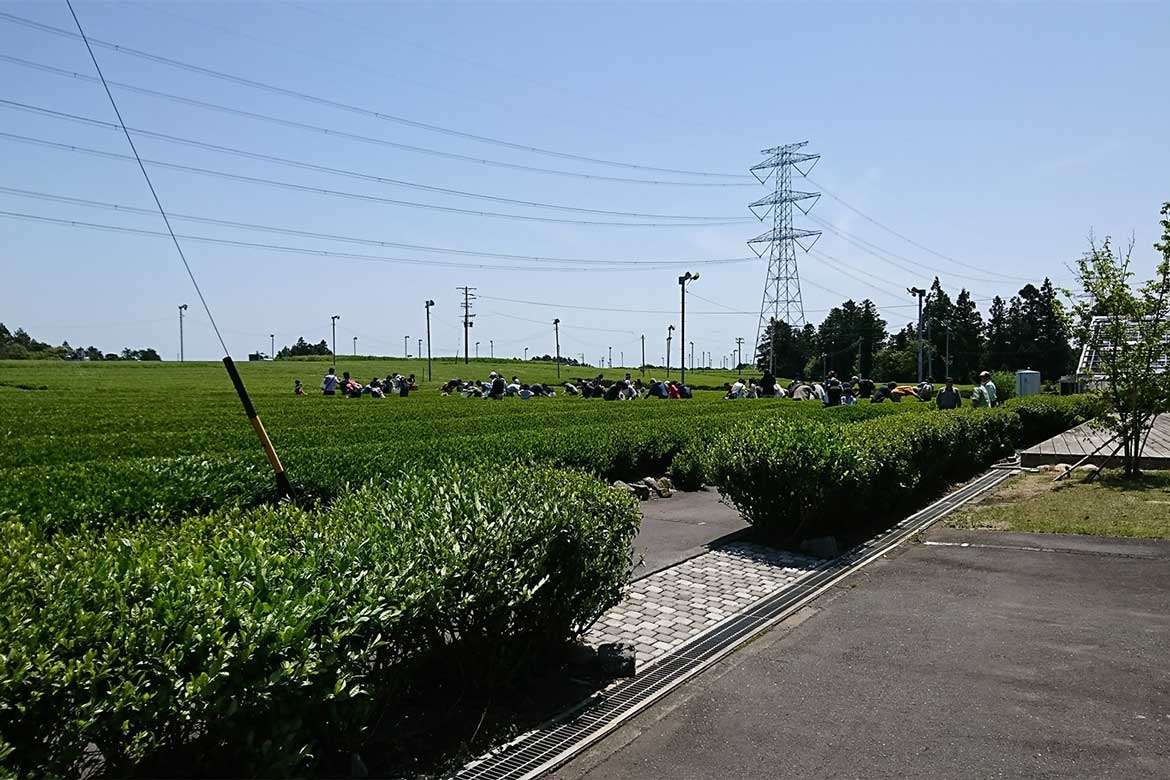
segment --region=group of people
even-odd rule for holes
[[[692,398],[692,392],[689,387],[675,382],[662,382],[651,378],[649,385],[633,379],[628,372],[623,380],[606,380],[601,374],[591,379],[579,378],[574,382],[568,381],[563,383],[560,389],[566,396],[603,399],[608,401],[631,400],[639,398]],[[555,397],[558,391],[551,385],[539,383],[523,383],[518,376],[512,376],[510,382],[493,370],[486,381],[452,379],[441,386],[440,393],[445,396],[456,395],[466,398],[500,399],[514,397],[526,400],[536,397]]]
[[[409,393],[418,390],[414,373],[407,376],[391,372],[383,379],[374,376],[366,385],[351,377],[347,370],[340,378],[336,375],[335,368],[330,367],[321,384],[321,390],[324,396],[335,396],[340,395],[347,398],[359,398],[366,396],[381,398],[393,395],[408,397]],[[295,379],[294,394],[300,396],[306,395],[301,379]]]
[[[962,397],[950,376],[946,378],[944,388],[936,392],[934,385],[925,380],[915,385],[898,385],[895,381],[877,385],[872,379],[855,376],[848,380],[840,380],[831,370],[824,382],[805,382],[798,378],[785,387],[779,384],[769,372],[765,372],[759,381],[749,377],[746,383],[741,378],[733,383],[726,383],[724,398],[728,400],[751,398],[789,398],[799,401],[819,401],[826,406],[849,405],[864,401],[872,403],[899,402],[908,398],[923,402],[935,401],[938,409],[954,409],[962,406]],[[988,408],[998,405],[997,390],[989,372],[982,371],[970,397],[970,402],[973,408]]]

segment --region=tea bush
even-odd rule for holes
[[[1062,396],[1042,395],[1021,398],[1013,398],[1002,404],[1002,408],[1012,409],[1020,418],[1022,427],[1022,446],[1027,447],[1059,434],[1096,417],[1103,412],[1103,400],[1095,394]]]
[[[149,521],[45,537],[39,524],[8,515],[0,527],[0,756],[0,764],[23,776],[76,776],[94,769],[123,774],[178,755],[189,772],[273,775],[303,773],[322,752],[352,749],[374,718],[393,717],[397,701],[436,663],[459,672],[469,685],[486,686],[507,678],[503,671],[575,636],[618,600],[628,576],[630,544],[640,521],[635,501],[582,474],[543,468],[462,468],[441,464],[339,495],[328,509],[277,508],[225,512],[168,523]]]
[[[739,426],[714,437],[705,464],[712,482],[733,501],[751,524],[767,537],[789,542],[801,537],[843,534],[911,505],[947,482],[964,478],[987,466],[995,457],[1011,452],[1021,439],[1022,426],[1019,416],[1011,409],[967,410],[957,412],[887,416],[847,426],[832,426],[823,422],[777,419],[760,426]]]

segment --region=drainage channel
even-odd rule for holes
[[[457,780],[530,780],[560,765],[677,686],[725,656],[747,640],[800,609],[836,583],[874,561],[963,504],[988,491],[1016,472],[994,469],[841,556],[826,563],[789,588],[762,599],[747,610],[724,621],[665,656],[635,678],[617,682],[552,723],[525,734],[469,764],[453,776]]]

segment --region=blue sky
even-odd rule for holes
[[[906,288],[939,275],[947,289],[1010,296],[1026,278],[1068,278],[1066,264],[1083,250],[1088,232],[1135,238],[1139,272],[1153,267],[1159,203],[1170,198],[1165,36],[1170,27],[1170,3],[555,4],[551,3],[96,3],[74,3],[91,37],[430,125],[544,149],[652,167],[744,175],[765,147],[804,139],[823,156],[810,178],[858,211],[824,196],[811,213],[832,228],[800,263],[807,319],[817,322],[845,296],[874,299],[893,328],[913,319]],[[595,361],[610,347],[632,365],[643,332],[649,361],[661,359],[667,324],[677,323],[678,273],[701,271],[688,306],[688,341],[718,357],[755,336],[764,263],[689,265],[688,260],[747,257],[745,241],[765,229],[753,220],[724,225],[625,227],[501,219],[336,197],[149,167],[162,201],[173,213],[446,249],[630,262],[588,272],[449,267],[438,263],[493,264],[488,259],[412,249],[358,245],[176,221],[180,234],[413,259],[412,264],[319,257],[189,241],[184,246],[233,354],[307,338],[328,338],[330,315],[339,313],[338,350],[397,355],[423,335],[423,300],[434,298],[434,352],[453,355],[462,342],[456,286],[470,284],[480,291],[473,339],[502,356],[553,351],[551,319],[562,319],[562,351]],[[0,320],[55,343],[157,347],[167,360],[177,356],[176,305],[188,302],[187,358],[216,359],[221,351],[167,239],[0,218],[5,285],[0,289]],[[125,120],[135,128],[386,178],[521,200],[608,211],[750,219],[746,204],[767,193],[762,186],[678,187],[558,176],[455,160],[300,130],[113,88]],[[480,159],[604,176],[730,183],[740,180],[656,173],[558,158],[370,117],[98,48],[98,59],[110,80],[335,130]],[[3,188],[147,208],[153,203],[134,164],[0,138]],[[388,199],[546,218],[613,221],[617,218],[475,200],[249,159],[138,136],[144,158]],[[0,99],[110,122],[115,118],[99,85],[0,60]],[[0,54],[85,75],[94,73],[82,43],[0,19]],[[116,132],[0,106],[2,132],[126,154],[126,142]],[[0,193],[0,211],[158,231],[160,218]],[[66,29],[73,25],[64,2],[3,3],[0,12]],[[822,227],[798,214],[797,226]]]

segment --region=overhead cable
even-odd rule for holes
[[[682,175],[738,180],[748,178],[744,175],[658,167],[603,159],[512,142],[423,122],[382,112],[228,73],[95,38],[89,38],[88,42],[112,51],[244,86],[374,118],[436,133],[444,134],[530,153],[619,168]],[[5,12],[0,12],[0,18],[36,30],[73,39],[81,38],[77,33]]]
[[[314,163],[286,158],[139,128],[129,127],[136,135],[250,159],[384,184],[454,196],[538,208],[577,213],[633,218],[701,221],[751,221],[743,218],[732,216],[698,216],[638,213],[584,208],[477,193],[396,179]],[[89,117],[0,98],[0,107],[23,111],[53,118],[116,131],[120,129],[118,125]]]

